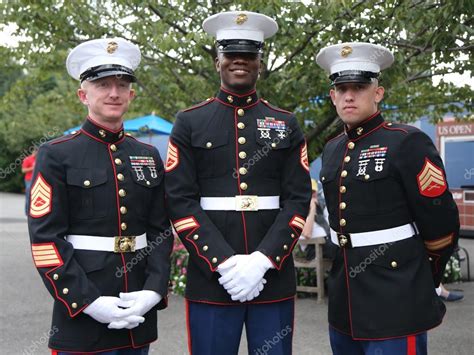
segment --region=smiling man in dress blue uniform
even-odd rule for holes
[[[330,95],[339,116],[344,123],[344,132],[328,142],[324,149],[320,176],[328,208],[332,242],[339,247],[328,280],[330,339],[334,355],[371,355],[427,354],[427,340],[426,331],[440,324],[446,309],[434,289],[439,286],[443,270],[457,240],[459,229],[458,210],[448,189],[443,163],[429,136],[411,126],[386,122],[377,108],[384,95],[384,89],[378,82],[380,71],[389,67],[394,61],[392,53],[384,47],[367,43],[343,43],[322,49],[315,61],[329,73],[332,84]]]
[[[263,40],[276,33],[278,27],[275,21],[265,15],[241,11],[221,13],[210,17],[203,22],[204,30],[217,38],[217,57],[214,63],[221,79],[221,87],[216,97],[178,113],[170,139],[166,167],[166,187],[168,208],[174,227],[190,254],[186,293],[189,349],[192,354],[237,354],[244,323],[246,328],[249,354],[291,354],[295,295],[296,289],[292,252],[305,222],[311,193],[307,152],[303,135],[293,114],[275,107],[257,96],[256,83],[262,67]]]
[[[46,287],[55,300],[49,346],[55,354],[87,353],[92,354],[147,354],[150,343],[157,338],[157,309],[165,308],[170,268],[169,260],[173,239],[164,205],[163,163],[156,148],[142,143],[123,133],[123,118],[134,95],[132,84],[141,55],[137,46],[121,38],[89,40],[73,49],[67,59],[67,68],[70,75],[82,83],[77,95],[88,110],[88,116],[79,132],[48,142],[39,148],[30,196],[29,227],[33,259]]]

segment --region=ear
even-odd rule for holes
[[[81,88],[77,90],[77,95],[80,100],[84,105],[88,105],[88,101],[87,94],[86,90],[85,90]]]
[[[384,96],[384,87],[380,86],[378,86],[375,91],[375,103],[377,104],[381,102]]]
[[[330,93],[329,91],[330,95],[332,104],[335,105],[335,91],[334,89],[330,89]]]
[[[136,93],[134,89],[130,89],[129,98],[129,100],[133,100],[135,97]]]
[[[215,65],[216,71],[220,73],[220,62],[218,56],[215,58]]]

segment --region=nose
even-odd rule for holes
[[[110,89],[109,96],[113,98],[118,98],[119,96],[119,89],[117,85],[116,84],[112,84]]]

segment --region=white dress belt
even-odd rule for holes
[[[205,210],[235,211],[254,211],[263,210],[280,209],[280,196],[268,196],[246,195],[239,195],[234,197],[201,197],[200,202],[201,207]]]
[[[412,223],[407,224],[392,228],[368,232],[354,233],[338,233],[331,229],[330,231],[331,237],[331,241],[335,244],[341,247],[348,245],[355,247],[369,246],[398,241],[410,238],[417,234]]]
[[[117,253],[132,252],[146,247],[147,243],[146,232],[138,236],[123,236],[107,237],[83,235],[67,235],[66,240],[73,245],[74,249],[115,252]]]

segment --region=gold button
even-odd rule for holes
[[[252,97],[250,96],[248,96],[246,100],[246,101],[248,104],[252,102]]]
[[[119,192],[119,196],[124,197],[126,196],[126,191],[124,189],[120,189]]]
[[[429,257],[429,260],[430,262],[433,261],[432,257]]]
[[[120,213],[122,214],[126,214],[127,212],[127,208],[125,206],[121,206],[120,209]]]
[[[346,220],[345,219],[341,219],[340,222],[340,226],[345,226],[346,224]]]
[[[115,160],[115,164],[119,165],[123,164],[122,163],[121,159],[117,158]]]
[[[346,203],[345,202],[341,202],[339,206],[340,209],[343,210],[346,208]]]
[[[348,171],[344,170],[341,172],[341,177],[346,177],[348,173],[346,172]]]
[[[245,144],[246,142],[246,138],[244,137],[239,137],[238,139],[238,143],[241,144]]]
[[[362,135],[364,129],[361,127],[357,128],[356,131],[357,135],[360,135],[358,136]]]
[[[346,188],[345,186],[340,186],[339,190],[341,194],[342,193],[345,193],[347,189]]]
[[[58,280],[59,279],[59,275],[58,274],[54,274],[53,277],[54,280]]]
[[[123,181],[124,179],[124,175],[120,173],[118,175],[117,173],[117,178],[119,181]]]
[[[349,147],[347,148],[351,150],[354,149],[355,145],[355,143],[353,142],[349,142],[347,146]]]
[[[278,262],[280,262],[281,258],[278,256],[274,259]]]
[[[396,261],[392,261],[391,263],[391,267],[393,268],[397,268],[398,265]]]
[[[238,109],[237,112],[238,115],[242,117],[243,116],[244,116],[245,111],[242,109]]]
[[[121,228],[122,230],[126,230],[127,228],[127,224],[125,223],[121,223]]]
[[[237,125],[238,128],[240,129],[244,129],[245,128],[245,124],[243,122],[239,122]]]
[[[240,152],[239,153],[239,158],[244,159],[248,156],[247,155],[246,152],[242,151]]]
[[[83,183],[84,186],[89,187],[91,184],[90,180],[85,180]]]
[[[243,182],[240,184],[240,188],[243,190],[247,190],[248,186],[245,182]]]
[[[121,131],[118,136],[120,139],[123,135],[124,133],[125,132]],[[131,134],[127,133],[128,136],[131,136]]]
[[[211,263],[215,263],[213,264],[217,263],[217,258],[215,257],[213,257],[211,261],[213,262]]]
[[[288,250],[288,245],[285,244],[283,247],[284,250]]]
[[[233,101],[233,97],[230,95],[228,96],[227,97],[227,101],[230,103],[234,102]]]
[[[350,156],[346,156],[344,159],[344,162],[348,163],[351,159]]]
[[[204,245],[202,249],[204,250],[202,251],[207,251],[208,250],[208,246],[206,245]]]
[[[146,181],[146,185],[149,186],[150,186],[151,182],[150,184],[150,181]]]
[[[194,240],[198,240],[199,236],[198,234],[195,234],[193,237]]]
[[[364,175],[364,179],[367,180],[371,179],[370,178],[370,176],[371,175],[368,174]]]
[[[392,126],[394,124],[390,122],[386,124],[388,125],[386,126]]]
[[[116,145],[112,144],[111,146],[110,144],[110,148],[113,152],[117,151],[117,149]]]
[[[106,132],[104,130],[100,129],[99,131],[99,135],[103,138],[106,137]]]
[[[274,148],[276,148],[277,144],[273,142],[272,144],[271,142],[271,147]]]
[[[78,307],[77,302],[76,304],[75,302],[71,304],[71,306],[74,310],[75,309]]]
[[[248,174],[247,173],[247,169],[243,167],[239,169],[239,173],[242,175]]]
[[[67,295],[69,291],[68,288],[64,288],[62,291],[63,294],[66,295]]]
[[[293,233],[291,234],[291,238],[295,238],[296,235]]]
[[[212,146],[212,142],[207,142],[206,145],[207,148],[211,148]]]
[[[320,179],[323,181],[325,181],[326,178],[324,176]]]

